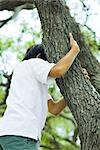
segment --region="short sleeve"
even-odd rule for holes
[[[48,61],[44,61],[44,60],[39,58],[35,58],[34,60],[33,58],[32,65],[34,74],[36,79],[42,83],[47,84],[48,76],[49,73],[51,69],[55,64],[53,63],[49,63]]]

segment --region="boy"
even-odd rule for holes
[[[49,78],[55,78],[63,76],[70,67],[78,54],[80,50],[78,45],[76,41],[74,39],[71,33],[70,34],[70,45],[71,49],[70,50],[62,59],[57,62],[57,64],[51,63],[48,62],[43,48],[42,45],[37,45],[28,49],[22,62],[15,67],[12,77],[10,89],[8,97],[6,103],[7,101],[7,108],[2,119],[2,121],[0,125],[0,141],[1,149],[4,150],[37,150],[38,148],[38,144],[41,136],[41,132],[44,126],[46,118],[47,112],[48,111],[53,114],[56,115],[60,113],[66,106],[66,103],[64,99],[61,100],[55,103],[52,99],[48,94],[47,84],[47,80],[49,80]]]

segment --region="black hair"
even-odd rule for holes
[[[44,60],[47,60],[47,57],[44,49],[42,45],[41,44],[37,44],[37,45],[31,47],[27,49],[27,51],[23,59],[23,60],[27,60],[32,58],[36,58],[36,57],[40,52],[40,56],[39,57]]]

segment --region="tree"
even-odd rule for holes
[[[78,58],[77,58],[72,66],[66,75],[56,80],[62,94],[66,100],[78,125],[79,130],[79,134],[81,141],[81,149],[84,150],[95,150],[100,149],[100,143],[99,145],[100,138],[100,134],[99,130],[100,126],[100,118],[99,120],[100,112],[100,108],[99,110],[100,102],[100,94],[99,96],[100,88],[100,66],[99,64],[92,54],[89,49],[89,47],[86,43],[81,32],[80,31],[79,26],[71,16],[69,12],[69,8],[66,5],[64,0],[43,0],[45,1],[39,0],[29,1],[27,0],[27,3],[31,4],[32,7],[32,3],[33,1],[36,7],[37,7],[41,22],[42,26],[43,36],[43,43],[45,48],[48,55],[49,60],[54,62],[56,63],[69,49],[69,40],[68,38],[69,32],[72,32],[75,38],[78,42],[80,46],[81,50],[81,52]],[[26,7],[26,1],[22,0],[18,1],[15,4],[14,0],[10,0],[9,3],[10,3],[12,7],[7,7],[7,9],[10,10],[14,10],[16,6],[20,6],[24,3]],[[83,66],[88,70],[90,77],[91,84],[88,80],[85,80],[82,74],[81,69]],[[4,6],[7,1],[0,1],[0,4]],[[94,85],[95,89],[94,89],[92,85]]]
[[[99,121],[98,114],[100,113],[99,108],[99,104],[100,100],[99,98],[99,94],[93,91],[93,89],[91,85],[88,81],[85,81],[81,73],[81,67],[80,63],[78,59],[76,59],[76,60],[68,73],[63,77],[59,79],[57,79],[57,83],[60,88],[62,94],[68,101],[69,106],[77,122],[79,129],[79,133],[81,141],[81,146],[82,150],[94,150],[98,149],[98,146],[100,149],[100,145],[99,143],[100,139],[99,128]],[[45,1],[41,2],[37,0],[36,2],[36,6],[38,10],[41,21],[43,33],[43,41],[49,57],[51,61],[55,61],[56,63],[66,52],[66,48],[67,50],[69,49],[68,44],[68,33],[70,32],[74,33],[80,44],[80,45],[84,43],[81,33],[77,35],[76,29],[77,31],[78,26],[72,18],[71,16],[69,19],[69,11],[64,1],[49,1]],[[80,39],[77,38],[80,37]],[[76,78],[77,75],[77,80]]]

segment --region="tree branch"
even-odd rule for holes
[[[74,131],[74,134],[72,138],[73,140],[72,141],[76,143],[78,134],[79,134],[79,130],[77,126]]]
[[[68,117],[61,114],[58,116],[61,117],[72,122],[72,123],[76,128],[76,123],[73,119]]]
[[[1,82],[2,86],[4,86],[6,87],[5,91],[5,95],[3,101],[3,103],[6,103],[6,99],[9,93],[10,83],[11,83],[12,73],[11,75],[7,75],[5,72],[3,75],[7,80],[7,83],[4,85],[2,84]]]
[[[8,22],[12,19],[12,16],[10,17],[9,18],[5,20],[1,20],[0,23],[0,29],[2,27]]]
[[[7,87],[8,84],[6,83],[0,83],[0,86]]]
[[[13,0],[0,0],[0,11],[5,10],[14,11],[16,7],[23,5],[27,3],[32,5],[34,2],[34,0],[15,0],[17,1]],[[32,6],[29,7],[28,5],[27,9],[32,9]]]
[[[4,73],[3,75],[9,82],[11,79],[12,74],[10,75],[8,75]]]
[[[54,150],[54,149],[48,146],[40,144],[42,145],[39,146],[45,149],[52,150]]]
[[[60,138],[58,139],[66,141],[68,142],[76,147],[78,147],[75,142],[72,141],[67,138],[63,138],[59,136],[56,135],[56,138]]]
[[[96,34],[90,27],[85,24],[84,25],[80,24],[83,28],[84,26],[92,33],[95,40],[96,40]]]

